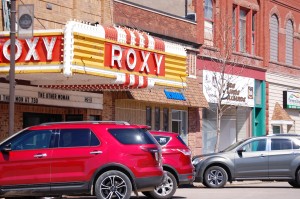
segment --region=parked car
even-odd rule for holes
[[[236,143],[230,146],[226,149],[218,153],[209,154],[193,157],[193,164],[196,170],[195,182],[202,182],[206,187],[215,188],[222,188],[227,182],[247,180],[252,180],[275,181],[273,180],[287,181],[291,186],[299,188],[300,186],[300,135],[282,134],[277,134],[275,135],[249,138]]]
[[[87,194],[92,195],[96,195],[98,199],[107,198],[119,198],[126,199],[130,198],[132,191],[151,191],[163,181],[163,172],[161,154],[161,147],[146,129],[139,126],[115,122],[65,122],[63,123],[53,123],[43,124],[27,128],[7,139],[0,144],[1,153],[0,158],[0,193],[1,197],[22,196],[51,196]]]
[[[166,199],[172,197],[176,191],[178,185],[187,184],[193,183],[194,178],[193,177],[194,168],[191,162],[191,152],[185,143],[177,133],[168,132],[162,131],[150,131],[150,132],[161,146],[162,148],[162,158],[163,168],[167,173],[167,177],[163,184],[156,187],[153,191],[142,192],[147,196],[152,198],[161,199]]]

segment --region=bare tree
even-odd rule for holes
[[[247,92],[250,98],[253,98],[254,80],[249,78],[243,78],[239,76],[243,71],[245,67],[249,64],[249,59],[244,57],[242,53],[235,53],[236,49],[236,41],[244,42],[245,36],[240,34],[238,37],[234,37],[233,32],[235,32],[235,23],[232,16],[228,17],[225,13],[225,15],[219,15],[218,29],[214,32],[214,41],[215,47],[203,47],[205,48],[202,52],[203,59],[209,60],[209,66],[203,66],[203,81],[206,81],[203,91],[206,98],[209,98],[209,102],[214,104],[214,108],[208,108],[216,113],[216,141],[214,149],[215,152],[219,151],[221,128],[221,121],[224,113],[233,107],[239,106],[243,103],[245,103],[245,98],[238,95],[242,92]],[[245,84],[240,84],[240,82],[245,80],[250,82]]]

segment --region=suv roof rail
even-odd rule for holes
[[[131,124],[125,121],[65,121],[61,122],[50,122],[42,123],[41,125],[47,126],[45,125],[61,124],[74,124],[79,123],[83,124],[81,123],[94,124],[118,124],[129,125]]]
[[[286,137],[293,136],[300,136],[300,134],[271,134],[267,136],[288,136]]]

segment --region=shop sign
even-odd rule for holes
[[[61,52],[62,40],[62,36],[36,36],[31,39],[27,39],[23,40],[17,38],[15,43],[16,49],[15,59],[17,63],[28,62],[46,62],[57,61],[55,62],[61,61],[61,57],[62,51]],[[0,63],[10,63],[10,41],[9,37],[5,37],[0,39],[0,48],[2,51],[0,58]]]
[[[283,108],[290,109],[300,109],[300,94],[299,92],[289,91],[283,91]]]
[[[131,72],[137,72],[141,74],[145,74],[150,75],[148,74],[159,76],[165,76],[165,55],[145,50],[113,44],[111,43],[105,43],[105,66],[109,66],[109,67],[121,70],[125,70]]]
[[[225,85],[223,90],[219,89],[220,82],[222,81],[222,77],[221,73],[211,71],[203,70],[203,93],[206,99],[210,103],[218,103],[218,91],[222,92],[222,104],[238,106],[254,107],[254,79],[252,78],[245,77],[234,75],[224,74],[223,79]]]
[[[99,94],[86,92],[70,91],[61,90],[49,89],[38,87],[27,86],[17,85],[15,92],[15,103],[28,104],[33,104],[46,105],[64,107],[88,108],[97,109],[103,109],[103,95]],[[9,84],[0,84],[0,101],[5,102],[9,102]]]

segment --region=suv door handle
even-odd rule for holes
[[[91,151],[90,154],[94,154],[95,155],[104,153],[101,151]]]
[[[47,157],[47,154],[45,153],[41,154],[38,154],[34,155],[34,158],[40,158]]]

